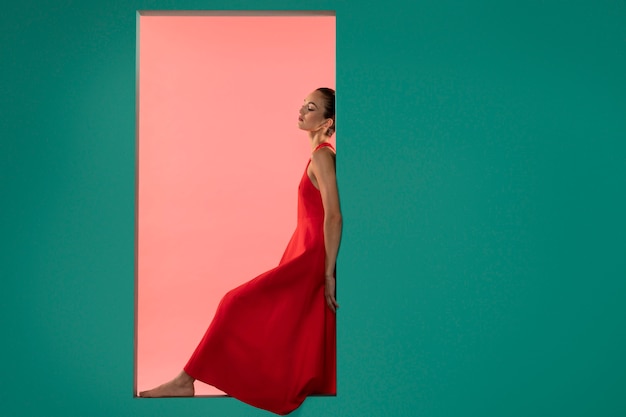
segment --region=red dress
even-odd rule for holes
[[[335,314],[326,306],[324,294],[325,274],[325,250],[323,229],[324,213],[320,192],[312,184],[305,169],[298,191],[297,227],[277,267],[228,292],[221,301],[211,324],[184,369],[193,378],[209,384],[246,403],[282,415],[294,411],[310,394],[335,395],[336,389]],[[316,150],[324,146],[333,146],[323,142]]]

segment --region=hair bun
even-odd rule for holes
[[[326,134],[327,136],[331,136],[335,131],[336,122],[335,117],[335,90],[330,88],[322,87],[315,90],[320,92],[323,97],[325,102],[324,111],[324,118],[331,118],[333,122],[332,126],[327,129]]]

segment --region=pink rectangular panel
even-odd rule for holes
[[[229,16],[201,15],[140,15],[138,30],[138,103],[137,269],[136,387],[139,391],[153,387],[172,378],[180,372],[211,321],[218,302],[228,290],[277,265],[295,225],[297,186],[310,154],[308,136],[297,128],[298,111],[305,96],[318,87],[335,87],[335,17],[306,15],[246,16],[234,14]],[[221,395],[220,390],[198,383],[196,393],[202,395]]]

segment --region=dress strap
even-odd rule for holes
[[[330,147],[334,152],[335,150],[332,144],[328,142],[323,142],[317,146],[313,151],[314,152],[323,147]]]

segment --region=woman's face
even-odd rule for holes
[[[314,91],[305,98],[302,106],[299,111],[298,126],[300,129],[314,132],[318,130],[328,128],[325,124],[329,119],[324,117],[325,105],[324,99],[321,93],[317,91]]]

